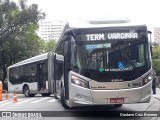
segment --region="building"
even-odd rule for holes
[[[62,21],[42,21],[39,23],[39,27],[38,34],[43,40],[48,40],[52,39],[57,41],[59,38],[62,32],[64,26],[64,22]]]
[[[160,43],[160,27],[154,27],[154,42],[156,43]]]

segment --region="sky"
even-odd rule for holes
[[[160,27],[160,1],[158,0],[28,0],[28,4],[35,3],[39,5],[39,9],[46,13],[46,20],[64,20],[69,17],[82,17],[95,16],[95,17],[99,15],[109,16],[113,16],[126,17],[138,23],[148,24],[149,28],[156,27]]]

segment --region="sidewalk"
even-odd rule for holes
[[[154,97],[160,100],[160,88],[156,88],[156,94],[152,94],[152,97]]]

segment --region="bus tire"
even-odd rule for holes
[[[118,108],[121,107],[122,107],[123,104],[115,104],[114,106]]]
[[[49,93],[42,93],[41,95],[45,97],[52,95]]]
[[[34,94],[30,94],[30,97],[34,97],[36,95]]]
[[[24,93],[25,97],[30,97],[30,90],[28,86],[26,85],[24,88]]]
[[[45,97],[48,96],[52,95],[49,93],[42,93],[41,95]]]
[[[65,100],[65,88],[63,86],[61,89],[61,102],[62,106],[66,109],[69,109],[70,107],[66,105]]]

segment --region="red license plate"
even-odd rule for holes
[[[110,103],[124,103],[124,98],[111,98],[110,101]]]

